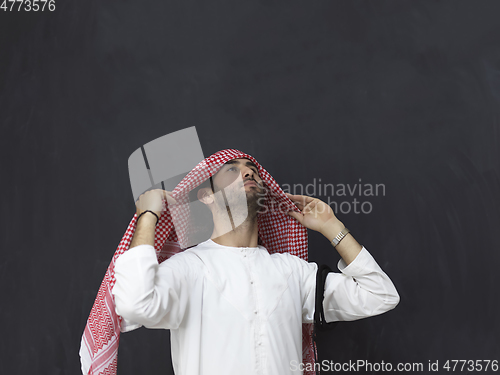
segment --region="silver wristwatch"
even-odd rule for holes
[[[332,240],[332,244],[335,248],[339,243],[350,231],[350,230],[345,227],[344,229],[340,231],[336,237]]]

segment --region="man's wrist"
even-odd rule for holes
[[[151,212],[147,212],[142,215],[136,223],[136,228],[132,239],[130,245],[130,249],[136,246],[145,244],[154,246],[155,229],[157,220],[155,216]]]
[[[343,259],[347,266],[355,259],[362,249],[362,247],[354,238],[350,233],[344,236],[341,236],[341,240],[336,245],[331,241],[345,228],[344,224],[337,219],[330,222],[325,223],[323,230],[321,232],[330,242],[334,247]]]
[[[332,219],[331,219],[326,222],[321,230],[321,233],[331,242],[339,233],[341,231],[345,228],[344,224],[339,220],[336,218]]]
[[[146,224],[149,226],[150,223],[153,223],[153,226],[155,226],[157,222],[158,218],[153,212],[149,211],[145,211],[138,215],[137,224],[137,225],[142,224],[140,225]]]

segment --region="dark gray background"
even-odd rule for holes
[[[81,335],[102,277],[134,211],[127,167],[128,156],[143,144],[171,132],[196,125],[205,156],[224,148],[237,148],[254,156],[280,184],[310,184],[314,178],[328,184],[380,183],[386,186],[386,196],[356,198],[373,203],[371,214],[337,214],[392,278],[402,298],[398,307],[389,313],[361,321],[341,323],[334,332],[320,336],[320,358],[342,363],[361,359],[376,362],[422,362],[427,372],[428,361],[453,359],[500,360],[499,297],[499,200],[500,1],[188,1],[94,1],[56,0],[56,12],[33,13],[0,11],[1,237],[0,277],[1,301],[0,374],[78,374],[80,368],[78,353]],[[140,330],[121,336],[118,374],[171,374],[168,331]],[[339,256],[320,234],[310,233],[310,260],[335,266]]]

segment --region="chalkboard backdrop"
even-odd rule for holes
[[[205,157],[223,148],[236,148],[254,156],[283,187],[309,186],[308,193],[329,202],[357,240],[367,248],[392,279],[402,297],[399,305],[388,313],[361,321],[340,323],[334,331],[320,335],[319,359],[341,364],[364,361],[360,374],[388,372],[381,364],[423,365],[407,373],[446,373],[446,360],[475,360],[472,372],[468,363],[461,373],[499,373],[487,361],[500,360],[500,256],[498,235],[500,226],[500,1],[222,1],[95,1],[55,0],[56,10],[35,11],[0,9],[1,239],[0,277],[1,297],[0,374],[79,374],[80,368],[78,353],[82,332],[104,273],[134,211],[127,162],[129,155],[143,144],[180,129],[195,125]],[[168,331],[141,329],[121,336],[118,374],[172,374]],[[339,255],[322,235],[310,231],[310,260],[336,267]]]

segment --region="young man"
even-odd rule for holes
[[[170,329],[173,367],[177,375],[224,374],[302,374],[297,363],[303,362],[302,323],[313,323],[317,266],[289,253],[294,248],[307,248],[306,228],[320,232],[333,244],[342,258],[339,264],[340,273],[330,273],[326,279],[323,305],[327,321],[354,320],[383,313],[395,307],[400,300],[395,287],[367,250],[354,239],[328,205],[318,199],[304,196],[284,194],[267,172],[250,156],[235,150],[225,150],[211,160],[224,161],[215,174],[211,173],[211,185],[202,185],[196,196],[210,211],[213,219],[213,229],[210,238],[173,256],[159,264],[155,250],[155,227],[164,210],[164,201],[168,201],[169,209],[178,203],[171,193],[161,190],[147,191],[137,202],[137,223],[129,249],[118,258],[115,265],[116,284],[112,290],[117,314],[129,321],[151,328]],[[270,212],[273,208],[270,202],[289,202],[289,198],[297,206],[280,213]]]

